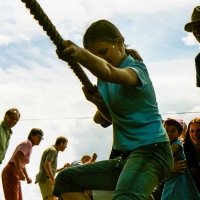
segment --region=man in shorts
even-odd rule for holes
[[[55,181],[54,177],[56,173],[57,167],[57,162],[58,152],[61,151],[63,152],[66,149],[68,141],[65,137],[61,136],[56,139],[55,145],[52,146],[48,148],[44,151],[41,159],[39,172],[36,176],[36,182],[34,183],[38,183],[41,193],[43,197],[43,200],[57,200],[57,198],[52,194]]]

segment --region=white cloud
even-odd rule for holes
[[[198,43],[196,39],[192,34],[193,33],[188,33],[186,37],[182,37],[181,39],[184,43],[186,46],[191,46],[198,45]]]
[[[13,42],[13,41],[12,37],[4,35],[0,35],[0,45],[7,45],[12,42]]]

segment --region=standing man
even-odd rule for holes
[[[41,193],[43,197],[43,200],[57,200],[57,198],[52,194],[55,181],[54,177],[56,173],[57,166],[57,162],[58,152],[61,151],[63,152],[66,149],[68,141],[65,137],[61,136],[56,139],[55,145],[52,146],[48,148],[44,151],[41,159],[39,172],[36,176],[36,183],[38,183],[40,188]]]
[[[16,125],[20,118],[20,114],[17,108],[12,108],[5,112],[4,120],[0,122],[0,164],[1,164],[5,157],[5,155],[7,151],[9,144],[10,139],[12,135],[12,128]]]
[[[192,32],[195,37],[200,44],[200,6],[196,6],[198,7],[195,7],[191,17],[191,22],[190,22],[186,24],[184,29],[188,32]],[[200,87],[200,53],[196,56],[195,60],[196,74],[196,86],[199,87]]]

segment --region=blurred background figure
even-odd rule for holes
[[[27,173],[26,168],[25,166],[30,162],[30,158],[32,153],[32,147],[36,145],[39,145],[41,141],[43,138],[43,132],[42,130],[37,128],[33,128],[30,132],[27,140],[19,144],[16,148],[11,158],[8,163],[4,168],[2,172],[2,181],[5,198],[7,200],[23,200],[22,196],[21,185],[20,181],[22,181],[26,180],[28,185],[29,184],[33,181],[29,177]]]
[[[6,112],[3,121],[0,122],[0,164],[1,164],[5,157],[9,144],[10,139],[13,133],[11,128],[12,128],[16,125],[20,118],[20,114],[17,108],[12,108],[7,111]]]
[[[55,200],[57,199],[52,193],[54,187],[55,181],[54,177],[57,171],[57,161],[58,153],[59,151],[63,152],[67,147],[68,141],[68,139],[62,136],[61,136],[56,139],[55,144],[45,150],[42,155],[40,165],[39,172],[36,176],[36,180],[35,183],[38,183],[42,196],[44,200]]]
[[[184,28],[186,32],[192,32],[195,37],[200,44],[200,6],[198,6],[194,8],[191,18],[191,22],[187,23]],[[195,60],[196,72],[196,86],[199,87],[200,87],[200,53],[196,56]]]

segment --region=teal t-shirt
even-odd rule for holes
[[[141,82],[141,86],[134,87],[132,86],[127,86],[119,84],[104,82],[98,79],[98,88],[101,94],[110,114],[112,118],[113,130],[113,148],[119,150],[132,150],[138,147],[145,145],[161,142],[170,141],[163,126],[161,116],[160,116],[156,99],[155,92],[146,67],[143,62],[138,61],[134,60],[131,56],[127,56],[119,68],[130,68],[136,72]]]

